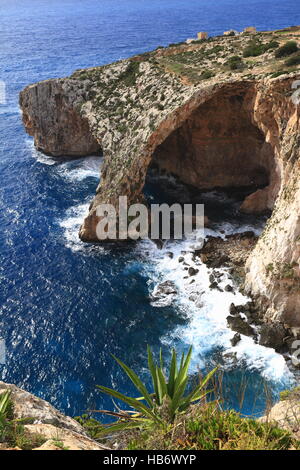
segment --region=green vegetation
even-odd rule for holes
[[[119,79],[127,86],[134,86],[138,77],[140,74],[139,68],[140,64],[138,61],[131,61],[124,72],[121,74]]]
[[[173,426],[166,430],[159,428],[137,433],[137,431],[131,434],[130,440],[126,443],[127,449],[134,450],[138,449],[145,450],[157,449],[160,450],[287,450],[292,447],[298,449],[300,443],[294,439],[289,432],[281,429],[273,424],[265,423],[261,423],[253,419],[242,418],[239,414],[233,411],[222,411],[217,403],[211,403],[200,407],[196,407],[183,417],[178,417]]]
[[[229,67],[230,70],[235,70],[242,69],[244,65],[244,64],[241,57],[237,56],[231,56],[225,63],[225,65]]]
[[[97,386],[101,391],[113,397],[122,401],[135,411],[126,411],[119,413],[113,413],[105,412],[105,414],[110,414],[119,418],[119,420],[106,428],[106,432],[120,431],[125,429],[140,428],[150,428],[156,426],[164,428],[174,421],[175,417],[189,408],[191,404],[203,400],[208,393],[206,386],[216,371],[216,369],[212,370],[192,391],[186,393],[188,385],[188,371],[190,363],[192,351],[192,346],[186,356],[183,352],[179,365],[177,362],[177,355],[173,349],[168,376],[166,379],[164,372],[164,363],[161,351],[160,353],[159,364],[155,363],[152,353],[148,346],[148,367],[152,379],[153,391],[149,392],[141,380],[135,373],[135,372],[114,356],[114,358],[128,376],[137,390],[142,396],[138,398],[134,398],[126,396],[114,390],[101,386]]]
[[[289,41],[275,51],[275,56],[276,58],[280,58],[288,56],[298,51],[299,50],[298,47],[297,42],[293,41]]]
[[[274,267],[273,263],[269,263],[266,267],[266,269],[267,273],[272,272],[274,271]]]
[[[271,74],[271,78],[276,78],[284,74],[289,73],[288,71],[284,70],[280,71],[278,71]]]
[[[215,76],[215,73],[211,71],[208,70],[201,73],[203,74],[200,75],[200,79],[202,80],[209,79]]]
[[[256,57],[261,55],[265,53],[270,50],[272,50],[278,48],[279,44],[277,41],[271,41],[265,44],[261,43],[256,40],[251,40],[246,47],[243,52],[243,57]]]
[[[64,443],[62,441],[55,439],[52,440],[54,446],[61,450],[69,450],[69,447],[64,446]]]
[[[101,438],[102,437],[105,430],[105,426],[103,425],[97,420],[93,418],[88,414],[84,414],[80,416],[76,416],[74,419],[82,425],[88,434],[91,438],[96,440]]]
[[[283,279],[300,279],[296,276],[294,268],[298,266],[296,262],[292,263],[284,263],[281,270],[280,271],[280,278]]]
[[[13,404],[10,397],[10,392],[7,391],[0,395],[0,443],[4,444],[8,447],[17,447],[23,450],[29,450],[41,446],[45,442],[45,438],[37,435],[33,436],[26,434],[24,424],[28,424],[33,421],[29,419],[25,420],[15,420],[13,414]]]
[[[166,379],[164,362],[161,352],[158,363],[155,362],[151,351],[148,346],[148,366],[153,386],[153,393],[149,392],[138,376],[127,366],[117,358],[115,359],[130,379],[141,396],[134,398],[126,396],[114,390],[103,387],[99,387],[101,391],[127,404],[132,410],[113,412],[99,410],[99,412],[116,417],[118,421],[109,425],[104,425],[87,415],[76,418],[92,438],[99,440],[107,439],[105,443],[111,446],[114,442],[118,444],[118,448],[129,450],[279,450],[300,449],[300,442],[288,431],[280,428],[273,422],[261,422],[255,419],[244,418],[238,413],[232,410],[223,411],[219,400],[208,402],[206,399],[209,392],[206,387],[215,374],[217,367],[213,370],[192,390],[186,393],[188,386],[188,370],[191,358],[191,347],[186,356],[182,355],[180,362],[177,362],[176,353],[173,349],[168,374]],[[281,394],[281,399],[290,398],[292,392],[288,391]],[[294,391],[299,401],[300,393],[300,386]],[[214,386],[214,396],[218,395]]]
[[[285,390],[281,392],[280,393],[280,399],[281,401],[290,400],[295,400],[299,401],[300,399],[300,386],[298,386],[291,390]]]
[[[171,43],[167,46],[170,47],[177,47],[182,45],[186,45],[187,44],[183,41],[184,42],[172,43]]]
[[[289,67],[293,66],[300,65],[300,53],[298,53],[292,56],[288,59],[286,60],[285,65]]]

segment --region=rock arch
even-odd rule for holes
[[[73,138],[80,137],[80,152],[88,153],[92,146],[102,147],[105,159],[101,180],[88,214],[80,230],[81,240],[88,242],[97,242],[96,229],[98,219],[96,214],[97,206],[102,203],[117,204],[119,196],[127,195],[130,203],[143,200],[143,189],[148,168],[153,161],[200,188],[205,187],[252,184],[254,192],[243,202],[243,209],[251,212],[274,208],[264,232],[249,257],[246,268],[246,289],[253,295],[258,295],[266,311],[265,317],[271,321],[281,321],[296,329],[300,328],[300,115],[300,105],[292,99],[294,81],[298,78],[297,74],[279,77],[275,79],[240,80],[236,77],[223,83],[215,81],[192,86],[180,83],[169,74],[158,84],[168,97],[162,111],[154,110],[152,94],[147,95],[145,91],[152,79],[149,67],[148,82],[139,83],[140,91],[127,105],[128,126],[123,133],[118,128],[119,119],[116,110],[104,101],[101,109],[96,102],[87,100],[86,82],[72,79],[51,80],[28,87],[21,93],[21,103],[25,125],[29,133],[35,137],[36,145],[51,154],[73,153],[72,146]],[[74,127],[65,125],[70,116],[76,116]],[[171,158],[169,149],[174,149],[175,159]]]

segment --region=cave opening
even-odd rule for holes
[[[242,217],[246,213],[252,215],[252,220],[261,215],[266,219],[271,213],[277,193],[278,181],[273,147],[266,140],[265,136],[255,123],[253,116],[253,100],[249,90],[234,92],[224,90],[220,91],[210,99],[193,110],[179,126],[172,130],[162,143],[155,148],[147,174],[145,191],[155,202],[182,203],[204,202],[207,210],[213,212],[212,216],[221,221],[222,216],[226,221],[226,212]],[[210,203],[213,198],[206,196],[213,191],[219,203],[213,210]],[[224,208],[220,206],[222,199],[227,201]]]

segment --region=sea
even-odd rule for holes
[[[97,389],[96,385],[108,386],[135,397],[136,392],[111,355],[115,355],[136,371],[150,387],[146,349],[148,344],[157,355],[161,347],[167,361],[173,346],[180,354],[193,344],[191,379],[204,374],[218,364],[223,376],[222,405],[226,408],[233,408],[247,416],[262,415],[269,401],[278,399],[280,391],[294,385],[295,379],[282,357],[272,349],[260,346],[246,336],[233,348],[230,342],[233,332],[226,326],[230,303],[242,304],[248,301],[224,267],[220,269],[221,287],[231,284],[232,292],[210,289],[209,270],[204,264],[196,265],[191,253],[197,243],[193,234],[182,241],[170,241],[161,248],[147,240],[128,245],[104,247],[84,244],[78,239],[78,230],[101,177],[102,156],[54,159],[37,151],[22,124],[17,94],[27,85],[44,79],[67,76],[77,69],[105,64],[195,36],[198,31],[206,31],[211,35],[222,34],[224,30],[256,26],[258,30],[272,30],[300,23],[300,0],[63,0],[0,0],[0,155],[0,337],[6,346],[6,358],[0,366],[0,379],[17,385],[49,401],[60,410],[72,416],[79,415],[93,409],[114,409],[115,403]],[[214,190],[201,196],[214,223],[205,234],[220,236],[252,229],[259,235],[266,219],[240,216],[238,198]],[[149,200],[164,201],[178,193],[178,183],[169,175],[149,176],[145,189]],[[176,285],[177,295],[156,297],[157,285],[170,280]],[[186,271],[178,260],[181,255],[189,265],[199,268],[193,284],[186,277]],[[179,192],[184,196],[186,188],[182,186]]]

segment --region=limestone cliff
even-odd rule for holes
[[[12,410],[13,416],[9,418],[18,421],[19,426],[23,425],[24,442],[31,439],[32,442],[39,441],[39,446],[31,450],[60,450],[64,449],[71,450],[102,450],[107,448],[88,437],[83,427],[75,420],[61,413],[46,401],[39,398],[13,384],[8,384],[0,381],[0,395],[8,391],[10,392],[10,399],[12,403]],[[0,450],[11,450],[10,445],[5,438],[5,432],[1,436]],[[12,450],[21,450],[21,448],[13,448]]]
[[[69,78],[45,81],[28,87],[21,93],[20,100],[25,128],[34,137],[36,148],[53,155],[85,155],[102,150],[104,157],[101,182],[80,231],[80,238],[87,242],[97,242],[96,227],[98,220],[96,210],[100,202],[116,204],[120,195],[127,195],[131,203],[142,200],[146,174],[150,165],[155,164],[162,169],[175,174],[183,181],[200,189],[249,186],[254,191],[244,202],[241,209],[248,212],[274,211],[256,247],[250,255],[247,265],[246,289],[255,295],[259,295],[267,310],[267,318],[282,321],[293,327],[300,327],[299,256],[300,237],[299,138],[299,106],[295,96],[295,87],[300,76],[299,66],[290,67],[285,58],[276,58],[274,51],[289,40],[299,40],[299,28],[291,28],[284,31],[241,35],[236,37],[219,37],[193,43],[163,48],[106,66],[77,71]],[[246,58],[245,48],[256,51]]]

